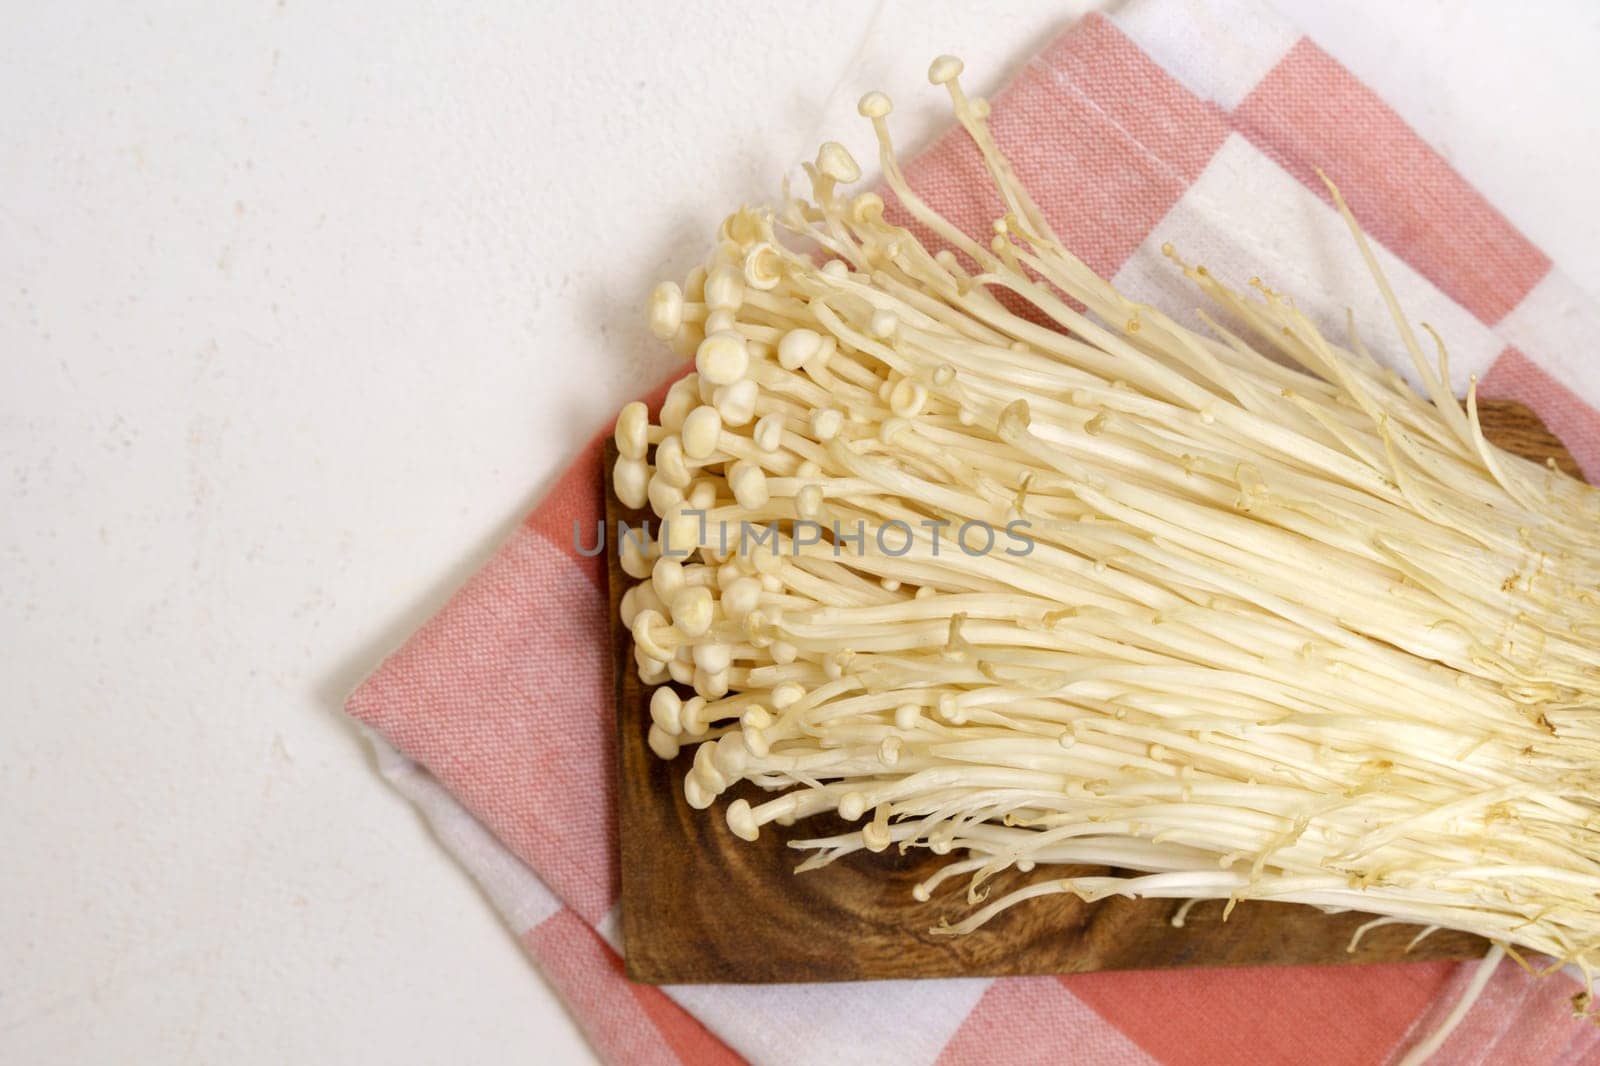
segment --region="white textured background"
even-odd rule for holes
[[[646,340],[636,309],[654,279],[682,275],[730,204],[759,197],[824,135],[859,134],[852,100],[878,82],[903,101],[896,131],[913,145],[940,96],[921,80],[928,58],[945,50],[966,55],[972,87],[984,92],[1084,4],[748,3],[362,2],[0,3],[0,1054],[9,1062],[583,1062],[582,1039],[466,877],[442,856],[413,813],[375,779],[367,753],[335,711],[344,693],[477,565],[604,415],[665,371],[667,356]],[[1588,2],[1294,2],[1279,5],[1392,103],[1580,284],[1599,292],[1600,9]]]

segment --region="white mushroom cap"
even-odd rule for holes
[[[650,475],[648,465],[640,458],[631,458],[620,454],[613,468],[613,487],[619,501],[627,508],[636,509],[643,507],[647,500],[647,491]]]
[[[753,434],[753,439],[762,450],[769,452],[775,452],[781,447],[784,424],[782,416],[775,413],[764,416],[757,421]]]
[[[683,324],[683,294],[678,285],[669,281],[658,284],[650,295],[648,307],[648,324],[653,335],[661,341],[670,341]]]
[[[647,406],[642,401],[634,401],[624,406],[617,419],[614,431],[614,439],[620,454],[628,459],[641,460],[646,458],[649,441],[649,416]]]
[[[674,628],[685,636],[692,638],[702,636],[709,629],[714,616],[714,600],[710,590],[699,586],[686,586],[676,591],[668,600],[672,610]]]
[[[722,331],[708,334],[696,352],[696,369],[702,379],[713,385],[729,385],[741,379],[749,367],[749,355],[744,337],[737,332]]]
[[[740,798],[733,801],[727,808],[726,817],[730,830],[741,839],[754,842],[759,836],[759,828],[750,805],[747,800]]]
[[[821,145],[816,156],[816,167],[819,172],[838,182],[847,184],[857,181],[861,176],[860,167],[846,148],[837,142],[829,141]]]
[[[705,297],[706,306],[714,311],[720,310],[737,311],[744,300],[745,282],[742,271],[731,266],[724,265],[713,269],[709,274],[706,282]]]
[[[679,431],[685,417],[698,403],[698,374],[690,373],[672,384],[663,402],[659,418],[660,424],[665,433],[673,434]]]
[[[798,369],[819,352],[822,346],[822,336],[815,331],[808,328],[798,328],[787,331],[779,342],[777,353],[778,360],[783,369],[794,370]]]
[[[754,380],[744,379],[718,389],[713,398],[713,405],[717,410],[724,426],[737,428],[746,425],[753,416],[759,396],[759,388]]]
[[[685,459],[680,438],[674,435],[666,437],[657,445],[655,459],[655,473],[668,483],[681,489],[686,488],[692,480],[692,473]]]
[[[747,461],[737,461],[730,467],[727,480],[740,507],[750,510],[757,510],[765,506],[769,499],[769,494],[766,476],[760,467]]]
[[[701,460],[711,455],[716,449],[722,426],[720,415],[714,406],[699,406],[688,413],[683,425],[681,437],[684,454],[690,459]]]

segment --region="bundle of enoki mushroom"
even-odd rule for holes
[[[957,60],[941,57],[930,71],[980,150],[1006,209],[985,246],[941,219],[906,185],[891,145],[884,94],[865,96],[887,185],[944,250],[889,222],[878,194],[844,192],[860,171],[841,146],[826,144],[808,170],[812,195],[728,217],[709,264],[652,295],[651,326],[697,366],[670,390],[656,426],[636,403],[619,418],[614,483],[622,501],[660,516],[655,538],[626,541],[624,568],[640,581],[622,600],[642,677],[653,685],[651,747],[664,758],[697,745],[684,790],[697,809],[746,779],[773,798],[729,803],[725,817],[740,837],[832,810],[859,829],[794,843],[815,867],[859,849],[924,847],[953,858],[916,891],[968,874],[973,910],[949,932],[969,932],[1008,907],[1045,894],[1290,901],[1476,934],[1593,972],[1600,941],[1600,492],[1485,442],[1472,389],[1463,406],[1451,392],[1443,342],[1424,352],[1336,190],[1427,398],[1369,356],[1352,328],[1346,349],[1258,280],[1249,296],[1178,263],[1223,312],[1197,332],[1121,295],[1060,243],[993,143],[983,101],[963,95]],[[1035,876],[1025,888],[985,901],[984,881],[1011,866]],[[1082,863],[1133,871],[1127,876],[1063,876]]]

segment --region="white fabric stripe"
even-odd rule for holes
[[[1202,173],[1117,274],[1114,281],[1125,294],[1169,311],[1202,305],[1206,301],[1160,249],[1169,241],[1185,261],[1204,264],[1219,280],[1241,290],[1252,276],[1293,299],[1332,342],[1347,343],[1346,307],[1353,308],[1361,335],[1371,352],[1417,382],[1380,294],[1340,214],[1240,135],[1232,132]],[[1449,349],[1453,387],[1464,393],[1469,373],[1483,374],[1505,345],[1490,329],[1401,259],[1373,241],[1375,253],[1432,362],[1433,344],[1419,326],[1425,321],[1439,331]],[[1204,329],[1196,320],[1181,316],[1189,325]]]
[[[993,980],[971,978],[928,981],[883,981],[818,984],[738,985],[683,985],[664,988],[673,999],[712,1028],[731,1048],[761,1066],[809,1066],[818,1062],[838,1066],[928,1066],[933,1063]]]
[[[1600,312],[1591,296],[1558,271],[1552,269],[1499,324],[1499,333],[1526,356],[1592,406],[1600,407],[1600,361],[1595,355],[1596,338],[1600,338]]]
[[[947,980],[751,986],[745,985],[676,986],[663,989],[736,1051],[752,1061],[777,1066],[818,1062],[894,1066],[924,1066],[933,1062],[991,982],[988,978]],[[375,732],[363,730],[375,752],[381,775],[400,793],[416,805],[446,849],[472,874],[519,937],[558,911],[562,905],[540,879],[498,841],[425,770],[395,750]],[[596,932],[620,954],[622,949],[617,907],[610,909]],[[861,1012],[864,1001],[873,1004],[871,1016],[892,1021],[876,1024]]]
[[[610,908],[602,918],[600,923],[596,930],[597,934],[620,956],[624,955],[622,932],[620,926],[620,914],[621,906],[620,901]]]
[[[1283,57],[1300,37],[1299,32],[1267,6],[1251,0],[1138,0],[1109,11],[1111,21],[1163,68],[1200,99],[1212,101],[1232,111]]]
[[[527,866],[514,856],[427,771],[394,749],[376,731],[362,729],[375,752],[380,774],[400,793],[416,805],[443,846],[471,873],[506,921],[519,937],[561,909],[562,903]]]

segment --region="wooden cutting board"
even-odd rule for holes
[[[822,869],[795,875],[800,854],[784,845],[790,837],[824,835],[843,824],[830,816],[786,829],[768,825],[753,844],[733,837],[722,816],[728,802],[742,795],[754,802],[764,793],[745,783],[704,812],[691,809],[682,796],[682,782],[691,762],[691,749],[668,764],[647,749],[649,690],[636,678],[628,632],[614,621],[613,656],[617,677],[621,926],[628,977],[651,984],[715,982],[758,983],[959,976],[1054,974],[1120,969],[1281,964],[1339,964],[1480,957],[1487,946],[1478,937],[1439,931],[1406,954],[1415,926],[1383,926],[1368,933],[1354,953],[1346,950],[1353,931],[1371,916],[1354,912],[1330,916],[1301,905],[1253,901],[1239,903],[1224,924],[1221,901],[1196,904],[1181,929],[1170,925],[1180,901],[1109,899],[1091,905],[1062,894],[1013,907],[971,935],[950,938],[928,932],[943,919],[956,920],[968,911],[964,879],[953,879],[927,903],[915,902],[910,889],[945,860],[920,849],[909,855],[858,853]],[[1539,461],[1551,458],[1577,477],[1577,464],[1531,411],[1517,403],[1491,402],[1480,407],[1486,436],[1510,450]],[[644,514],[624,509],[609,488],[615,447],[608,442],[604,478],[608,530],[622,517],[636,526]],[[617,620],[620,596],[630,582],[608,551],[612,619]],[[1013,871],[996,879],[991,899],[1029,878]]]

